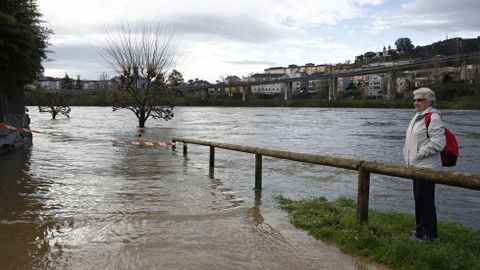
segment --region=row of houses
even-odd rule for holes
[[[37,81],[37,86],[42,89],[53,90],[63,89],[61,83],[62,79],[61,78],[49,77],[43,77]],[[79,83],[79,87],[76,89],[83,90],[94,90],[98,89],[100,84],[102,83],[101,81],[91,80],[81,80]]]
[[[328,90],[330,82],[320,79],[308,79],[309,76],[320,78],[322,74],[334,74],[345,73],[374,68],[408,64],[416,60],[407,60],[399,62],[387,62],[363,65],[363,66],[344,64],[330,65],[326,64],[316,65],[310,62],[302,66],[292,65],[285,67],[272,67],[265,69],[263,73],[256,73],[246,77],[228,76],[221,81],[222,89],[230,96],[241,93],[243,97],[248,93],[266,95],[277,95],[288,93],[294,95],[304,94],[310,95],[326,93],[331,96],[331,90]],[[442,67],[408,71],[403,72],[395,79],[396,91],[401,93],[408,87],[419,87],[441,81],[447,76],[452,80],[472,80],[478,72],[479,66],[466,65],[458,67]],[[341,96],[347,94],[351,91],[356,91],[369,98],[383,98],[387,93],[388,74],[370,74],[345,77],[339,77],[335,83],[334,96]],[[106,87],[115,89],[119,84],[119,77],[114,77],[107,81],[82,80],[77,90],[95,90]],[[183,83],[178,86],[179,90],[191,87],[197,89],[208,89],[208,91],[219,91],[220,87],[203,80],[191,80],[187,83]],[[45,77],[38,81],[38,86],[43,89],[61,89],[61,78]],[[250,88],[238,86],[242,83],[248,83]],[[287,80],[292,83],[288,84],[276,80]]]
[[[346,64],[328,65],[315,65],[312,63],[308,63],[303,66],[291,65],[287,67],[273,67],[265,69],[263,73],[257,73],[241,79],[236,76],[230,76],[225,80],[227,92],[242,92],[247,90],[237,87],[228,87],[229,84],[234,84],[238,82],[247,82],[251,85],[251,93],[255,94],[276,95],[287,92],[289,87],[293,95],[302,93],[317,94],[325,93],[328,95],[340,96],[345,95],[352,91],[358,91],[366,97],[373,98],[384,98],[387,94],[388,74],[385,73],[342,77],[338,77],[334,84],[336,88],[333,93],[329,93],[328,87],[331,82],[323,79],[308,79],[309,76],[320,78],[322,74],[335,74],[352,72],[382,67],[389,67],[414,63],[417,63],[418,59],[377,63],[359,66]],[[442,82],[447,78],[450,80],[457,80],[472,81],[479,75],[480,67],[472,65],[462,65],[458,67],[436,67],[406,71],[399,73],[393,82],[397,92],[404,92],[408,87],[416,88],[438,82]],[[277,80],[288,80],[292,82],[290,86],[285,83],[279,82],[274,82],[267,84],[255,84],[255,82],[274,81]]]

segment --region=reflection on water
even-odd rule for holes
[[[262,224],[264,223],[264,219],[261,213],[261,204],[262,206],[261,197],[262,195],[261,190],[256,190],[254,191],[255,195],[254,200],[254,205],[249,209],[250,213],[251,216],[254,222],[257,226]]]
[[[47,256],[53,258],[60,256],[62,252],[60,247],[56,245],[55,235],[59,232],[59,226],[52,216],[44,213],[45,208],[61,208],[61,205],[53,206],[48,206],[44,204],[42,200],[38,198],[38,194],[43,192],[49,188],[49,183],[45,182],[39,183],[29,175],[30,159],[31,154],[29,150],[0,155],[0,172],[2,172],[0,184],[0,260],[2,265],[2,269],[17,269],[43,268],[49,265],[42,259]]]
[[[3,269],[307,269],[374,269],[378,267],[341,254],[334,248],[314,239],[291,225],[285,213],[276,207],[275,196],[282,195],[296,199],[324,196],[331,200],[341,196],[354,198],[356,191],[356,172],[264,157],[263,162],[263,192],[254,191],[254,155],[218,149],[215,154],[215,171],[209,169],[209,147],[189,145],[187,157],[182,154],[182,148],[151,147],[111,144],[111,140],[121,141],[138,139],[164,141],[178,136],[265,147],[284,150],[401,163],[401,150],[405,128],[413,112],[404,110],[261,108],[176,108],[176,117],[170,122],[146,122],[150,127],[140,132],[135,126],[136,121],[129,112],[111,113],[111,108],[74,107],[70,119],[52,120],[31,110],[32,128],[47,133],[35,135],[32,150],[0,156],[0,261]],[[479,229],[480,201],[478,193],[440,185],[437,197],[440,219],[457,221]],[[480,174],[479,157],[479,112],[453,112],[444,114],[461,141],[461,160],[457,170]],[[413,212],[411,181],[372,175],[371,206],[380,209]]]

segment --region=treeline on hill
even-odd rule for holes
[[[367,52],[364,54],[357,57],[358,58],[355,64],[364,64],[388,61],[393,61],[414,59],[423,58],[429,58],[439,56],[445,56],[466,55],[480,52],[480,36],[476,38],[466,39],[458,37],[436,42],[423,46],[414,46],[412,42],[409,38],[399,38],[396,42],[396,50],[388,49],[387,54],[380,57],[374,57],[377,55],[373,52]]]
[[[455,38],[442,41],[436,42],[430,45],[422,46],[418,46],[410,53],[410,57],[430,57],[438,55],[447,56],[457,55],[457,54],[461,55],[479,52],[480,50],[480,36],[474,39],[469,39]]]

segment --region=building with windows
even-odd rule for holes
[[[247,80],[252,83],[251,90],[252,94],[256,94],[275,95],[282,93],[286,90],[286,84],[282,82],[277,83],[259,84],[254,84],[254,82],[273,81],[271,80],[279,79],[285,76],[283,73],[258,73],[250,76]]]
[[[56,90],[61,89],[61,79],[59,78],[48,77],[44,77],[39,80],[38,81],[38,85],[41,89],[52,90]]]
[[[386,78],[385,74],[375,74],[371,75],[368,75],[368,82],[366,90],[367,92],[367,96],[370,97],[376,98],[383,97],[386,87]]]

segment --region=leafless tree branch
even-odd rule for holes
[[[113,95],[113,110],[128,109],[135,113],[139,122],[139,127],[143,127],[148,118],[169,120],[173,118],[173,106],[169,105],[165,95],[166,89],[165,75],[173,69],[178,49],[173,28],[162,23],[158,22],[151,24],[143,24],[133,27],[127,23],[116,24],[114,28],[106,28],[107,38],[100,54],[101,58],[106,66],[120,76],[119,91]]]

